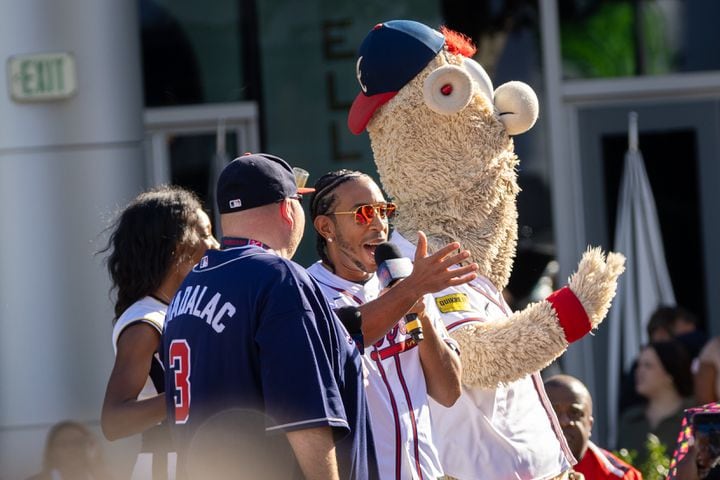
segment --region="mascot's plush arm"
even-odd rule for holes
[[[605,317],[615,293],[618,277],[624,270],[624,256],[613,252],[606,256],[596,247],[585,252],[579,265],[578,271],[570,277],[569,286],[557,291],[545,300],[532,304],[501,322],[471,325],[455,330],[452,335],[461,346],[463,367],[463,384],[486,388],[493,388],[500,384],[514,381],[531,372],[541,370],[564,352],[570,343],[581,338],[593,328],[597,327]]]

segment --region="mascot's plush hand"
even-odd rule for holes
[[[588,321],[579,313],[565,318],[555,299],[561,295],[560,291],[552,295],[548,299],[553,305],[568,342],[572,342],[582,337],[592,329],[598,326],[606,316],[612,299],[615,295],[618,277],[624,270],[625,257],[617,253],[609,253],[606,259],[598,247],[586,251],[582,258],[577,271],[571,276],[568,288],[580,303]]]
[[[521,82],[508,82],[495,89],[483,67],[471,58],[476,48],[461,34],[445,29],[437,31],[414,21],[398,20],[377,24],[361,44],[355,70],[361,91],[353,103],[348,120],[349,129],[357,134],[367,129],[383,187],[400,209],[395,230],[410,240],[419,229],[426,232],[431,251],[456,240],[470,250],[479,274],[489,280],[499,293],[507,286],[517,243],[517,159],[512,138],[532,128],[538,116],[538,100],[531,87]],[[462,348],[463,383],[491,388],[542,369],[565,351],[569,343],[582,337],[603,320],[615,293],[618,275],[623,271],[624,258],[618,254],[603,255],[597,248],[586,252],[568,287],[502,320],[470,323],[451,332]],[[480,305],[473,315],[483,315]]]

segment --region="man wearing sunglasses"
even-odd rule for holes
[[[380,475],[382,479],[439,478],[443,473],[433,441],[429,414],[428,395],[442,405],[451,406],[460,395],[460,378],[461,366],[456,344],[448,336],[441,321],[430,319],[425,312],[423,295],[474,280],[477,266],[473,264],[459,267],[457,263],[469,259],[468,251],[458,251],[460,244],[453,242],[429,257],[424,234],[419,234],[417,251],[412,274],[381,295],[374,254],[376,246],[388,240],[390,219],[395,215],[395,205],[386,201],[378,185],[368,176],[357,171],[342,170],[326,174],[317,181],[311,204],[311,217],[317,233],[317,250],[321,260],[308,269],[334,308],[357,307],[361,315],[360,332],[349,332],[359,336],[364,347],[363,363],[366,371],[366,390]],[[407,332],[402,319],[409,312],[417,313],[422,324],[424,340],[417,344]]]

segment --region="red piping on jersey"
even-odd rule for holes
[[[391,387],[388,381],[387,376],[381,361],[391,357],[395,357],[398,376],[405,396],[407,400],[413,433],[413,439],[415,458],[415,464],[421,480],[423,479],[422,471],[419,460],[419,444],[416,421],[414,413],[414,409],[401,368],[401,363],[398,355],[403,352],[408,351],[418,346],[417,342],[411,338],[399,343],[394,343],[379,351],[376,346],[370,354],[371,359],[376,362],[380,375],[387,390],[393,414],[395,431],[395,474],[396,480],[401,480],[402,467],[401,466],[401,451],[402,437],[400,433],[400,416],[396,401]],[[334,286],[321,281],[316,278],[319,283],[347,297],[349,297],[358,305],[365,303],[359,298],[348,291]]]
[[[376,354],[373,360],[375,360],[379,370],[379,372],[388,392],[389,397],[393,414],[395,430],[395,476],[397,480],[401,479],[401,465],[400,467],[401,459],[401,455],[400,451],[401,445],[401,439],[400,428],[399,413],[395,399],[384,369],[382,365],[381,361],[377,360],[377,349],[371,353],[371,357]]]
[[[416,419],[414,413],[414,408],[412,402],[402,371],[401,366],[402,364],[398,353],[394,355],[399,379],[407,402],[413,433],[413,440],[415,459],[415,464],[420,480],[423,480],[422,472],[419,460],[419,445],[417,431]],[[417,345],[412,338],[408,339]]]
[[[221,237],[221,248],[226,249],[244,246],[257,246],[262,248],[266,250],[273,250],[269,246],[260,241],[252,239],[240,237]]]
[[[449,324],[446,328],[448,332],[458,327],[468,323],[483,323],[487,320],[479,317],[468,317],[470,318],[465,318]]]
[[[370,355],[372,360],[376,361],[380,360],[384,360],[392,356],[395,356],[403,352],[410,350],[418,345],[416,341],[411,338],[409,338],[399,343],[395,343],[381,350],[377,350],[372,351]]]
[[[473,282],[467,285],[474,290],[479,293],[492,303],[498,307],[506,316],[510,314],[503,303],[498,301],[490,296],[481,289],[472,284],[475,282]]]

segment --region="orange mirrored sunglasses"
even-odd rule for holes
[[[397,208],[395,204],[391,203],[377,203],[375,204],[369,204],[361,205],[352,211],[334,212],[327,213],[326,215],[336,215],[353,214],[354,216],[355,223],[359,225],[366,225],[370,224],[377,214],[381,220],[385,220],[393,218]]]

